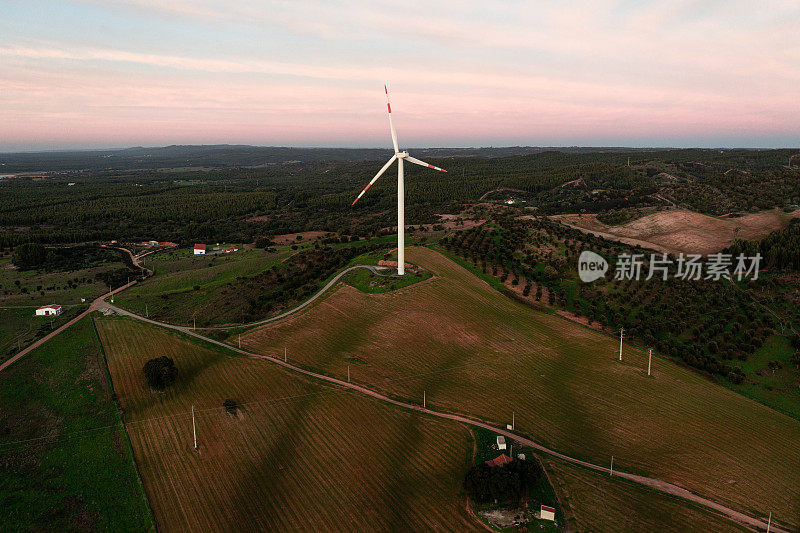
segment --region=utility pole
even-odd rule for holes
[[[516,429],[515,428],[515,413],[516,412],[512,411],[512,430]]]
[[[423,394],[423,407],[426,408],[426,391],[424,391]]]
[[[347,370],[347,378],[348,384],[350,381],[350,366],[348,363]]]
[[[284,362],[287,362],[287,349],[285,346],[284,357]]]
[[[611,456],[610,476],[613,476],[613,456]]]
[[[196,319],[197,318],[193,317],[193,330],[196,330]]]
[[[620,343],[619,356],[619,360],[622,361],[623,338],[624,329],[625,328],[621,328],[620,335]]]
[[[195,422],[194,409],[192,404],[192,421],[193,431],[194,445],[194,449],[197,450],[198,446],[197,447],[196,427]]]
[[[768,523],[766,531],[766,533],[769,533],[771,525],[771,511],[769,514]]]
[[[649,351],[648,366],[648,370],[647,375],[650,376],[651,374],[651,370],[652,352],[652,348],[650,348]]]
[[[238,348],[241,349],[241,334],[238,334]]]

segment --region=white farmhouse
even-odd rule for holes
[[[204,244],[195,244],[194,249],[194,255],[205,255],[206,253],[206,245]]]
[[[60,305],[53,304],[45,306],[39,308],[35,311],[36,316],[53,316],[60,315],[62,311],[62,307]]]
[[[555,519],[555,515],[556,509],[550,506],[540,505],[540,519],[554,521]]]

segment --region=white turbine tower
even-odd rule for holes
[[[387,99],[387,105],[391,135],[395,153],[361,192],[352,204],[353,206],[375,182],[392,164],[396,159],[398,163],[398,236],[398,267],[397,271],[400,276],[404,275],[404,266],[405,262],[404,255],[404,160],[412,163],[439,171],[446,172],[445,170],[417,159],[410,156],[407,151],[399,151],[396,131],[393,125],[392,119],[391,108],[388,95],[388,90],[385,85],[385,91]]]

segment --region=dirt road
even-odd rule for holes
[[[527,437],[502,428],[496,427],[482,420],[460,414],[443,411],[437,411],[386,396],[365,386],[311,371],[286,362],[279,358],[252,353],[220,341],[203,336],[190,327],[168,324],[145,318],[107,303],[107,308],[120,315],[129,317],[158,326],[176,330],[199,339],[228,349],[248,357],[265,360],[290,370],[334,385],[352,390],[386,403],[434,416],[487,429],[531,447],[542,453],[548,454],[568,462],[599,472],[609,474],[611,469],[571,457],[546,447]],[[667,482],[661,480],[615,470],[613,475],[641,485],[662,493],[669,494],[706,507],[742,525],[758,531],[767,530],[767,524],[760,519],[746,514]],[[781,533],[789,533],[789,531],[779,527],[772,522],[770,532]],[[324,291],[320,291],[312,298],[316,299]]]

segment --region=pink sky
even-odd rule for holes
[[[0,25],[0,151],[210,143],[317,146],[389,146],[382,85],[388,82],[402,146],[573,145],[678,146],[797,146],[800,130],[797,89],[800,85],[800,10],[794,2],[669,2],[448,2],[403,4],[371,2],[320,3],[177,1],[51,2],[12,0]]]

